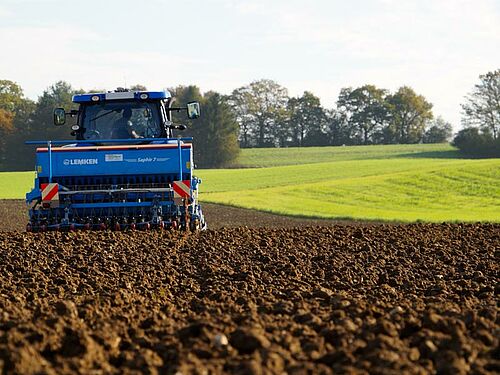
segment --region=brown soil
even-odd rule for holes
[[[195,234],[172,232],[92,232],[35,234],[15,232],[0,232],[0,373],[86,373],[241,373],[250,374],[273,373],[342,373],[415,374],[432,373],[455,374],[500,372],[499,276],[500,225],[478,224],[342,226],[291,228],[229,228]]]

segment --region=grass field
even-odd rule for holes
[[[456,149],[448,144],[428,144],[424,145],[419,144],[415,145],[385,145],[363,146],[333,147],[317,147],[289,148],[281,149],[277,148],[257,149],[243,149],[236,163],[236,167],[265,167],[304,164],[320,163],[324,162],[377,159],[408,158],[459,158],[460,155]]]
[[[0,199],[24,199],[26,192],[30,191],[33,187],[34,172],[2,172],[0,175]]]
[[[243,150],[238,161],[239,169],[200,170],[196,173],[203,178],[200,197],[203,201],[230,205],[295,216],[364,220],[412,222],[417,221],[491,221],[500,222],[500,159],[460,159],[458,153],[450,145],[404,145],[274,149],[257,149]],[[23,198],[25,192],[31,188],[33,174],[29,172],[0,173],[0,198]]]
[[[267,149],[243,150],[237,164],[244,169],[209,170],[199,171],[204,180],[201,200],[295,216],[364,220],[413,222],[418,221],[500,221],[500,159],[461,159],[456,149],[446,144],[430,145],[404,145]]]

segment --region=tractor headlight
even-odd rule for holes
[[[144,93],[140,94],[140,99],[144,99],[142,100],[148,99],[148,94]]]
[[[98,101],[100,100],[98,99],[100,99],[98,95],[93,95],[91,98],[91,100],[95,102]]]

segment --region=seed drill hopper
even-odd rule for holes
[[[68,112],[61,108],[54,109],[54,125],[64,125],[67,117],[76,118],[71,134],[76,139],[59,141],[29,141],[25,143],[39,146],[36,150],[36,176],[33,190],[25,195],[29,211],[28,231],[40,232],[48,230],[99,230],[108,229],[115,230],[165,228],[193,230],[206,229],[206,223],[198,199],[198,186],[202,181],[194,175],[192,138],[173,138],[173,131],[186,129],[185,125],[173,124],[171,116],[173,111],[186,111],[189,119],[199,118],[200,108],[197,102],[187,103],[186,107],[172,107],[172,97],[168,91],[130,91],[119,89],[113,92],[73,95],[73,102],[79,105],[79,109]]]

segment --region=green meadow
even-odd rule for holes
[[[289,148],[243,149],[239,158],[236,163],[236,167],[264,167],[331,162],[376,159],[405,158],[459,158],[460,154],[456,149],[448,144],[414,144],[410,145],[382,145],[360,146],[336,147],[315,147]]]
[[[197,173],[205,180],[201,186],[201,200],[293,216],[339,219],[407,222],[424,221],[436,222],[449,221],[500,221],[500,159],[462,159],[454,148],[446,144],[432,145],[405,145],[260,149],[243,150],[238,161],[239,169],[204,170]]]
[[[24,199],[26,192],[30,191],[33,187],[34,172],[0,172],[0,199]]]
[[[200,201],[217,203],[294,216],[339,219],[406,222],[425,221],[435,222],[450,221],[485,221],[500,222],[500,159],[462,159],[453,147],[443,144],[433,145],[403,145],[261,149],[246,149],[242,151],[235,168],[196,171],[203,180],[200,191]],[[29,172],[0,173],[0,198],[23,198],[25,192],[31,188],[33,173]]]

